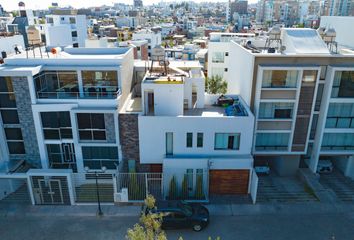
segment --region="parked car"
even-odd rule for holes
[[[331,173],[333,170],[333,165],[331,161],[329,160],[319,160],[317,167],[317,173]]]
[[[256,173],[259,174],[264,174],[269,175],[270,173],[270,169],[268,161],[261,161],[256,164],[254,168]]]
[[[196,203],[189,203],[182,201],[161,201],[156,203],[156,209],[147,209],[145,206],[143,210],[146,214],[149,213],[163,213],[162,224],[162,229],[186,229],[190,228],[196,231],[200,231],[208,225],[209,221],[209,213],[208,209],[204,206],[200,204]]]

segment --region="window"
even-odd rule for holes
[[[317,71],[315,70],[304,70],[303,72],[303,76],[302,81],[305,82],[315,82],[317,78]]]
[[[66,19],[63,17],[61,17],[61,20],[64,21]]]
[[[265,151],[269,150],[274,151],[286,150],[288,149],[288,145],[290,134],[288,133],[257,133],[256,138],[256,150]]]
[[[69,18],[70,24],[75,24],[76,22],[76,18],[75,17],[71,17]]]
[[[227,72],[228,72],[228,68],[225,68],[224,71]]]
[[[78,124],[79,136],[80,140],[106,140],[106,132],[105,127],[104,114],[86,113],[78,113],[77,116]]]
[[[226,57],[230,55],[229,54],[228,52],[225,52],[225,55]]]
[[[12,93],[0,93],[0,108],[16,108],[16,104],[15,95]]]
[[[193,133],[187,133],[186,142],[187,148],[191,148],[193,145]]]
[[[77,31],[74,31],[71,33],[72,37],[77,37],[78,35],[77,36]]]
[[[79,93],[77,72],[63,71],[44,71],[34,76],[34,80],[38,99],[39,98],[78,98],[79,96],[78,91]]]
[[[72,131],[70,117],[70,113],[68,112],[42,112],[41,115],[42,125],[45,139],[72,139]]]
[[[7,141],[8,140],[23,140],[22,133],[21,129],[19,128],[4,128],[5,133]]]
[[[73,47],[76,48],[80,47],[79,46],[79,44],[77,43],[73,43]]]
[[[61,144],[48,144],[46,145],[49,162],[51,168],[70,168],[76,171],[76,161],[74,144],[70,143],[65,143]]]
[[[10,154],[25,154],[25,150],[23,141],[21,142],[9,141],[7,142],[9,153]]]
[[[322,98],[323,94],[324,84],[318,84],[317,94],[316,98],[315,107],[315,111],[319,111],[320,109]]]
[[[224,58],[225,54],[222,52],[213,52],[212,55],[212,62],[215,63],[224,63]]]
[[[84,87],[85,97],[90,98],[98,98],[96,97],[105,98],[113,98],[117,96],[118,86],[118,82],[117,71],[82,71],[82,75],[83,83]]]
[[[108,169],[116,169],[116,167],[118,163],[118,148],[116,147],[103,147],[92,146],[88,147],[82,147],[82,151],[84,164],[85,168],[86,166],[92,169],[100,169],[104,166]]]
[[[297,84],[298,75],[298,71],[294,70],[266,70],[263,72],[263,76],[262,87],[265,88],[296,88]]]
[[[215,140],[214,149],[217,150],[237,150],[239,149],[240,141],[240,134],[238,133],[215,133]]]
[[[0,77],[0,92],[5,93],[14,92],[12,82],[12,78],[10,77]]]
[[[330,103],[328,110],[326,124],[326,128],[354,128],[354,104],[352,103]]]
[[[3,123],[4,124],[19,124],[19,118],[17,112],[17,110],[0,110],[1,111],[1,115]]]
[[[291,119],[293,113],[294,103],[269,103],[261,102],[260,105],[259,110],[259,114],[258,118],[261,119]]]
[[[354,98],[354,71],[337,71],[335,74],[334,78],[332,91],[331,96],[333,98]]]
[[[166,155],[173,155],[173,133],[171,132],[167,132],[166,135]]]
[[[352,133],[324,133],[323,137],[321,150],[354,150],[354,134]]]
[[[197,146],[198,148],[202,148],[203,146],[203,133],[197,133]]]

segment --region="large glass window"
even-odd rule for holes
[[[215,133],[215,138],[214,149],[217,150],[238,150],[240,145],[240,134],[238,133]]]
[[[88,113],[78,113],[77,116],[78,124],[79,136],[80,140],[106,140],[106,132],[105,127],[104,114]]]
[[[0,108],[16,108],[16,104],[15,95],[12,93],[0,93]]]
[[[0,77],[0,112],[2,120],[4,124],[18,124],[19,122],[19,118],[17,113],[16,104],[16,98],[15,96],[11,77]]]
[[[354,134],[352,133],[325,133],[323,136],[322,145],[321,150],[354,150]]]
[[[191,148],[193,145],[193,133],[187,133],[186,138],[186,144],[187,148]]]
[[[350,103],[330,103],[328,110],[326,124],[326,128],[354,128],[354,104]]]
[[[197,133],[197,147],[199,148],[203,147],[203,133]]]
[[[266,70],[263,72],[263,76],[262,87],[265,88],[296,88],[297,84],[298,75],[298,71],[296,70]]]
[[[19,124],[19,118],[17,112],[17,110],[0,110],[1,111],[1,115],[3,123],[6,124]]]
[[[79,92],[77,72],[67,71],[44,71],[34,76],[34,80],[38,99],[39,98],[79,98]]]
[[[213,52],[212,55],[212,62],[215,63],[224,63],[224,61],[225,53],[223,52]]]
[[[92,169],[100,169],[104,166],[108,169],[115,169],[118,163],[118,151],[117,147],[101,147],[92,146],[88,147],[82,147],[82,151],[84,163],[85,168],[86,166]]]
[[[85,97],[90,97],[95,98],[99,97],[102,98],[106,97],[108,98],[112,98],[117,96],[118,88],[118,83],[117,72],[115,71],[82,71],[83,87],[84,87]]]
[[[43,112],[41,113],[42,125],[45,139],[72,139],[72,131],[70,117],[70,113],[68,112]]]
[[[337,71],[335,74],[334,78],[332,91],[331,96],[333,98],[354,98],[354,71]]]
[[[293,115],[293,113],[294,103],[268,103],[262,102],[261,104],[260,102],[259,113],[259,119],[291,119]]]
[[[173,155],[173,133],[171,132],[167,132],[165,138],[166,136],[166,155]]]
[[[0,92],[6,93],[13,92],[14,92],[12,82],[12,78],[10,77],[0,77]]]
[[[7,141],[8,149],[10,154],[25,154],[25,150],[23,140],[22,132],[20,128],[4,128],[5,134]]]
[[[47,149],[47,152],[50,165],[51,168],[65,169],[70,168],[76,171],[76,161],[74,144],[70,143],[64,143],[62,144],[48,144],[46,145]]]
[[[286,151],[288,147],[289,140],[290,134],[288,133],[257,133],[256,138],[256,150],[261,151],[268,151],[266,150],[273,151]]]

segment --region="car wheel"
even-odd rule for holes
[[[200,224],[196,224],[194,225],[193,226],[193,230],[198,232],[199,231],[203,230],[202,229],[202,226]]]

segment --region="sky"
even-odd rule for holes
[[[104,5],[112,5],[115,3],[120,3],[133,4],[133,0],[22,0],[26,4],[26,8],[31,9],[46,9],[50,6],[52,2],[58,2],[59,6],[64,7],[70,5],[76,8],[85,7],[99,6]],[[6,11],[13,10],[18,10],[18,3],[20,0],[0,0],[0,3]],[[143,4],[147,5],[157,3],[162,1],[160,0],[143,0]],[[228,0],[192,0],[195,2],[201,2],[205,1],[210,2],[225,2]],[[257,2],[257,0],[249,0],[249,3]],[[165,0],[167,3],[173,0]],[[174,0],[176,2],[183,0]]]

